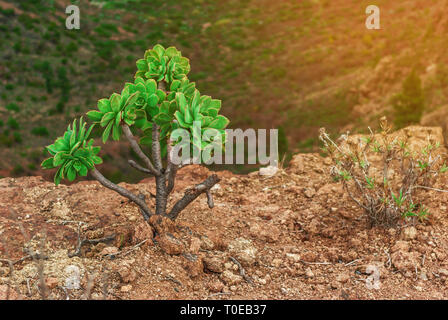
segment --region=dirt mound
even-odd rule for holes
[[[338,183],[332,181],[328,174],[331,161],[316,154],[298,154],[292,159],[290,167],[269,178],[255,173],[239,177],[226,172],[218,172],[223,181],[214,189],[215,209],[208,209],[205,197],[199,198],[180,214],[172,233],[153,239],[153,233],[143,222],[137,207],[113,192],[92,181],[57,187],[39,177],[5,178],[0,180],[0,282],[0,297],[5,297],[8,280],[12,282],[11,298],[39,299],[41,290],[39,283],[39,263],[29,257],[29,252],[37,252],[43,260],[43,273],[50,299],[78,299],[90,294],[93,299],[247,299],[448,299],[447,219],[448,193],[426,192],[425,204],[431,213],[428,221],[398,229],[368,228],[362,212],[351,202]],[[181,170],[172,201],[182,196],[184,188],[202,180],[210,173],[204,168],[192,166]],[[154,180],[148,179],[134,185],[126,184],[126,188],[143,193],[149,200],[154,192]],[[93,240],[83,245],[79,255],[75,255],[79,237]],[[379,282],[370,282],[372,269],[379,272]],[[6,258],[15,262],[11,280]],[[436,187],[446,189],[448,184],[445,178]]]
[[[434,111],[431,112],[424,115],[419,123],[423,126],[437,126],[441,127],[443,131],[443,134],[445,145],[448,140],[448,105],[445,105],[440,107]]]

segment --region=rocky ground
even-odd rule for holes
[[[328,174],[331,161],[316,154],[297,154],[289,166],[270,177],[254,173],[241,177],[227,172],[217,172],[222,179],[214,190],[215,208],[208,209],[205,197],[198,199],[181,214],[175,224],[167,226],[170,232],[153,238],[153,232],[144,222],[136,206],[95,182],[90,181],[58,186],[39,177],[5,178],[0,180],[0,299],[6,299],[10,283],[9,298],[40,299],[45,291],[50,299],[83,298],[106,299],[448,299],[448,234],[448,193],[423,191],[424,203],[432,214],[426,222],[404,224],[396,228],[368,228],[363,212],[353,204],[337,182],[332,181]],[[203,180],[210,173],[203,167],[191,166],[181,169],[172,201],[182,196],[185,188]],[[155,192],[153,179],[146,179],[135,185],[124,184],[127,188],[144,193],[149,200]],[[372,264],[379,273],[379,289],[367,288],[366,280],[375,276],[369,272]],[[70,280],[74,281],[78,270],[80,281],[79,289],[67,289]],[[76,252],[79,239],[101,239],[100,243],[84,241],[80,252]],[[448,181],[443,177],[435,187],[447,189]],[[13,263],[12,276],[8,261]]]

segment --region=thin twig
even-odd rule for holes
[[[207,201],[209,208],[213,208],[214,207],[214,203],[212,194],[209,188],[206,192],[207,200]]]
[[[153,172],[150,170],[141,166],[138,164],[133,160],[128,160],[129,165],[137,170],[138,170],[145,173],[152,175],[153,175]]]
[[[245,271],[240,262],[235,258],[231,256],[230,255],[230,259],[238,266],[240,274],[243,278],[246,281],[251,284],[253,284],[253,282],[250,278],[250,277],[246,275]]]
[[[344,266],[349,266],[363,259],[356,259],[350,262],[345,264]]]
[[[145,164],[150,171],[156,176],[161,174],[161,172],[154,167],[151,161],[147,155],[143,152],[132,133],[128,125],[124,123],[123,122],[122,127],[123,131],[132,148],[134,151]]]
[[[424,189],[435,191],[439,192],[448,193],[448,190],[446,190],[435,188],[429,187],[418,185],[411,187],[411,189],[419,188]]]
[[[115,254],[108,254],[105,256],[112,256],[116,257],[120,255],[121,256],[125,256],[133,251],[134,251],[145,243],[151,239],[146,239],[135,245],[131,248],[126,251],[121,251]]]
[[[312,265],[330,265],[333,263],[327,262],[309,262],[302,260],[299,261],[305,264]]]
[[[148,220],[151,215],[153,214],[148,207],[145,201],[140,198],[128,190],[122,187],[115,184],[106,178],[95,168],[90,171],[90,174],[104,186],[114,191],[127,198],[139,206],[141,210],[144,215],[144,220]]]
[[[230,295],[233,293],[229,292],[218,292],[220,293],[215,293],[208,296],[207,298],[209,298],[222,295]]]
[[[205,193],[213,187],[217,183],[221,180],[216,174],[212,174],[214,175],[209,176],[206,180],[192,188],[187,190],[184,195],[173,207],[168,215],[169,218],[173,220],[177,218],[178,214],[189,204],[197,198],[200,194]]]
[[[81,230],[79,228],[78,233],[78,244],[76,250],[72,253],[68,253],[69,258],[71,258],[75,256],[80,256],[82,247],[85,244],[97,244],[103,242],[108,242],[114,240],[116,236],[115,234],[106,237],[95,239],[88,239],[82,238],[81,234]]]
[[[180,286],[183,286],[181,282],[173,277],[171,276],[167,276],[163,279],[161,280],[167,281],[171,281],[175,283]]]

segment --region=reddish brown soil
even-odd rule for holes
[[[49,288],[49,299],[80,298],[87,291],[87,273],[95,276],[91,299],[101,299],[106,295],[108,299],[448,299],[448,270],[447,193],[426,192],[425,204],[432,214],[427,222],[399,227],[394,229],[368,228],[362,212],[344,194],[339,184],[332,182],[328,175],[329,161],[315,154],[295,156],[290,167],[269,178],[260,175],[236,176],[226,172],[218,173],[222,179],[218,189],[214,190],[215,208],[208,209],[205,197],[200,198],[179,215],[173,235],[177,240],[165,237],[155,244],[151,239],[152,232],[143,221],[136,206],[95,182],[90,181],[56,187],[39,177],[5,178],[0,180],[0,259],[16,260],[26,256],[25,248],[34,248],[45,256],[44,275]],[[12,282],[11,298],[39,299],[37,264],[30,258],[15,264],[11,281],[7,262],[0,263],[0,299],[5,299],[8,280]],[[206,168],[192,166],[181,169],[172,201],[180,197],[186,187],[203,180],[209,173]],[[117,234],[110,243],[84,244],[81,257],[67,257],[76,247],[79,221],[84,222],[81,233],[91,239]],[[65,268],[69,265],[78,266],[83,274],[80,290],[64,290],[66,275]],[[366,267],[375,264],[380,272],[380,289],[368,289]],[[134,185],[122,185],[148,195],[155,192],[153,180],[149,179]],[[230,257],[241,263],[248,277],[241,277],[238,266]],[[38,247],[46,233],[45,249]],[[443,179],[437,187],[446,187],[447,181]],[[115,258],[104,254],[118,252]],[[133,247],[148,238],[142,246]],[[173,255],[168,254],[161,249],[161,245]]]

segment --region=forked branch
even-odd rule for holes
[[[221,180],[215,173],[201,183],[192,188],[187,190],[184,195],[173,207],[168,215],[169,218],[173,220],[176,219],[180,212],[200,195],[203,193],[208,193],[207,198],[208,196],[208,202],[209,206],[213,205],[213,201],[210,201],[211,193],[209,193],[210,189],[217,183]]]
[[[133,150],[145,164],[151,173],[156,176],[161,174],[160,170],[157,170],[153,165],[151,161],[147,155],[142,151],[140,147],[127,124],[123,123],[122,126],[123,131]]]
[[[104,186],[114,191],[127,198],[135,203],[139,206],[141,210],[145,220],[148,220],[151,215],[153,214],[148,207],[145,201],[128,190],[122,187],[115,184],[103,176],[98,170],[94,168],[90,172],[91,175]]]

